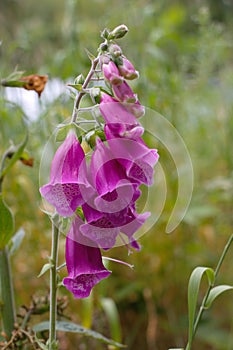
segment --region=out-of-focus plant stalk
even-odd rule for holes
[[[9,339],[11,336],[11,334],[14,328],[15,318],[15,309],[14,296],[11,269],[9,256],[9,252],[7,246],[4,249],[0,250],[0,308],[2,317],[3,329]]]

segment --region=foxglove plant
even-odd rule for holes
[[[92,62],[91,68],[85,79],[80,75],[78,79],[78,84],[70,85],[79,90],[76,98],[68,134],[56,152],[51,165],[50,181],[40,188],[41,195],[56,209],[53,219],[53,229],[54,233],[51,262],[51,281],[55,282],[55,278],[57,271],[57,254],[59,235],[59,220],[56,216],[65,217],[70,217],[71,227],[66,238],[66,264],[69,275],[63,279],[63,285],[77,298],[84,298],[90,295],[92,287],[112,273],[103,266],[100,248],[106,250],[112,248],[118,239],[130,249],[140,250],[140,246],[134,237],[151,213],[137,213],[136,202],[141,195],[140,185],[144,184],[148,186],[152,185],[154,172],[153,168],[158,160],[157,150],[148,148],[142,139],[144,130],[138,120],[144,113],[144,108],[140,103],[137,96],[126,81],[134,79],[139,76],[132,63],[124,56],[120,47],[114,41],[124,36],[129,29],[123,25],[116,28],[111,32],[105,30],[102,34],[104,41],[99,48],[97,57],[90,57]],[[79,106],[83,96],[89,94],[94,103],[93,107],[89,107],[94,117],[94,144],[89,144],[94,148],[89,163],[82,147],[81,138],[88,142],[88,132],[83,132],[80,138],[80,126],[79,113],[84,109]],[[56,283],[51,283],[51,309],[49,345],[51,349],[56,343],[55,326],[56,302]],[[101,116],[97,118],[94,112],[96,108],[96,101]],[[79,131],[79,138],[75,136],[74,125]],[[86,122],[82,119],[82,126]]]

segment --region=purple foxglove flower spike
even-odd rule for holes
[[[123,81],[123,79],[119,72],[117,67],[113,61],[109,61],[109,63],[103,63],[102,68],[105,79],[109,81],[110,83],[114,85],[118,85],[122,83]]]
[[[93,247],[89,245],[84,245],[79,243],[79,240],[84,240],[81,236],[80,230],[80,226],[83,222],[80,218],[76,217],[72,224],[70,231],[67,236],[66,241],[66,262],[68,273],[68,277],[63,278],[63,283],[66,288],[73,293],[74,297],[79,298],[84,298],[89,296],[91,291],[93,287],[103,279],[107,277],[112,273],[106,269],[103,264],[101,254],[99,248]]]
[[[71,216],[79,205],[80,206],[84,201],[82,193],[88,194],[90,186],[87,180],[87,173],[84,152],[73,131],[71,131],[61,146],[57,150],[52,162],[50,176],[50,182],[40,188],[41,195],[51,204],[55,207],[59,215],[66,216]]]
[[[136,71],[133,65],[129,60],[124,57],[123,56],[123,60],[122,65],[119,65],[118,68],[119,71],[122,76],[126,79],[132,80],[139,77],[139,75],[138,71]]]

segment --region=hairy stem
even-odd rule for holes
[[[99,57],[96,57],[93,61],[92,59],[92,64],[89,72],[87,75],[85,80],[82,86],[83,89],[85,89],[88,85],[94,73],[99,61]],[[71,119],[71,122],[75,122],[77,117],[77,111],[79,107],[80,102],[82,98],[85,94],[85,92],[82,92],[82,91],[77,94],[76,99],[74,105],[73,111]]]
[[[11,336],[11,334],[14,328],[15,318],[15,308],[13,288],[12,278],[11,271],[9,255],[8,248],[6,247],[2,250],[0,250],[0,295],[1,299],[0,303],[1,303],[0,307],[1,311],[3,326],[4,331],[9,339]]]
[[[51,258],[51,263],[52,265],[50,271],[50,314],[49,335],[49,350],[57,349],[56,348],[56,330],[57,308],[57,268],[58,252],[58,248],[59,230],[54,221],[52,221],[52,237]]]

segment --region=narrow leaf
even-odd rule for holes
[[[4,248],[9,241],[11,239],[14,232],[14,221],[13,216],[10,209],[8,207],[3,200],[2,195],[1,193],[0,195],[0,250],[4,249]]]
[[[68,86],[73,88],[80,92],[81,90],[82,92],[83,86],[82,88],[82,84],[67,84]]]
[[[112,337],[118,341],[121,341],[122,337],[121,332],[121,327],[120,322],[119,315],[115,302],[110,298],[102,298],[101,301],[101,305],[107,317],[109,324],[111,332],[111,337]]]
[[[88,57],[91,61],[95,60],[95,56],[87,49],[85,49],[86,53]]]
[[[193,331],[195,316],[197,304],[198,296],[200,285],[203,275],[207,275],[209,285],[213,285],[215,276],[214,271],[213,269],[206,267],[198,267],[196,268],[195,268],[191,275],[189,282],[188,289],[188,302],[189,324],[189,333],[188,340],[189,344],[191,344],[193,336]]]
[[[23,228],[20,228],[14,235],[11,240],[10,250],[10,254],[13,255],[15,252],[20,246],[24,238],[25,234],[25,232]]]
[[[23,87],[25,85],[25,81],[23,82],[19,80],[10,80],[12,81],[8,80],[10,81],[4,80],[2,80],[1,83],[2,86],[7,87]]]
[[[107,338],[101,334],[97,332],[81,326],[77,324],[71,322],[61,321],[57,321],[56,330],[59,331],[75,333],[82,334],[80,335],[91,337],[104,343],[117,347],[122,348],[126,346],[124,345]],[[45,321],[33,326],[33,330],[36,332],[41,332],[49,329],[49,321]]]
[[[214,300],[220,295],[224,292],[233,289],[233,286],[225,285],[220,285],[213,288],[212,288],[210,292],[207,300],[205,304],[205,306],[207,309],[210,308]]]
[[[4,168],[2,172],[1,177],[5,176],[18,159],[20,158],[27,143],[28,139],[28,133],[27,133],[25,138],[22,143],[17,146],[14,152],[12,157],[10,159],[6,167]]]
[[[54,266],[50,263],[45,263],[47,264],[44,264],[38,276],[37,275],[38,278],[45,274],[48,270],[49,270]]]

